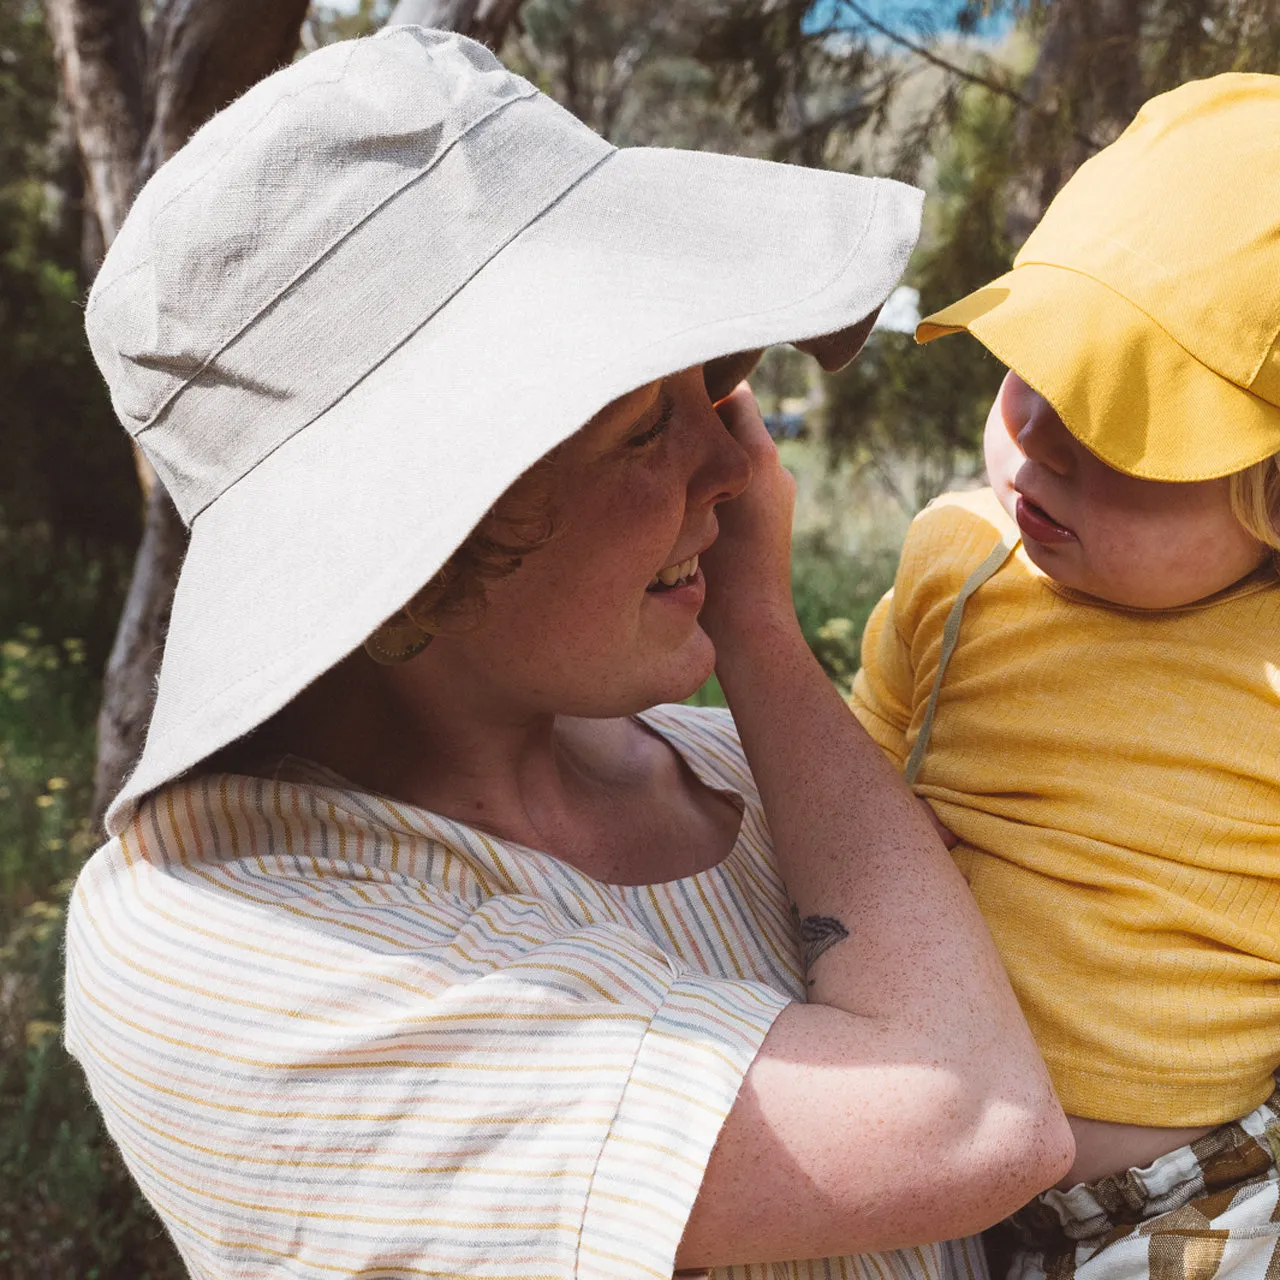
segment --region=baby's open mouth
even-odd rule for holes
[[[1048,543],[1062,543],[1077,540],[1074,531],[1058,522],[1052,515],[1020,493],[1016,505],[1016,520],[1023,534],[1039,542]]]
[[[697,554],[687,559],[659,570],[646,588],[647,592],[663,592],[683,586],[698,573],[699,558]]]

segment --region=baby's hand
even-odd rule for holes
[[[707,583],[707,600],[700,619],[719,648],[733,642],[743,631],[773,618],[794,622],[790,580],[790,535],[796,482],[781,464],[749,386],[744,382],[716,406],[722,420],[748,456],[753,473],[742,495],[717,507],[720,536],[701,559]]]
[[[949,850],[955,847],[959,842],[958,837],[948,828],[943,824],[934,811],[928,801],[922,798],[917,799],[925,811],[945,847]]]

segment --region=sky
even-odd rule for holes
[[[954,30],[955,16],[961,8],[961,0],[859,0],[861,7],[874,19],[909,37],[921,36],[922,17],[935,33]],[[839,0],[815,0],[811,15],[811,21],[815,27],[826,26],[841,7]],[[988,38],[1004,34],[1013,23],[1008,15],[981,20],[975,33]]]
[[[908,35],[919,34],[917,18],[922,14],[927,14],[934,28],[941,31],[951,30],[954,24],[954,15],[960,6],[960,0],[860,0],[864,9],[876,19]],[[1012,25],[1008,16],[986,20],[978,26],[978,34],[990,37],[1003,34]],[[838,9],[838,0],[814,0],[813,17],[815,25],[821,26],[829,22],[832,11]],[[345,12],[355,12],[360,0],[327,0],[330,7]]]

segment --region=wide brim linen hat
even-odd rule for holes
[[[1086,162],[1068,181],[1017,255],[1011,271],[918,324],[918,342],[966,329],[1050,402],[1075,437],[1111,467],[1130,475],[1169,483],[1205,480],[1238,472],[1280,451],[1280,173],[1280,76],[1227,74],[1187,84],[1150,100],[1119,139]]]
[[[144,187],[107,257],[87,303],[87,333],[119,417],[166,485],[192,534],[177,589],[145,752],[106,817],[109,832],[121,831],[142,797],[261,724],[360,643],[428,581],[515,478],[619,395],[683,368],[720,360],[737,371],[750,362],[735,354],[837,334],[815,348],[832,365],[852,353],[838,335],[870,317],[896,284],[919,231],[921,193],[902,184],[707,153],[613,147],[470,40],[421,28],[401,27],[318,51],[262,82],[210,121]]]

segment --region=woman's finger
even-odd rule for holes
[[[717,402],[714,407],[726,427],[743,446],[749,448],[754,444],[758,448],[764,440],[772,444],[757,402],[749,384],[744,380],[737,385],[732,392]]]

